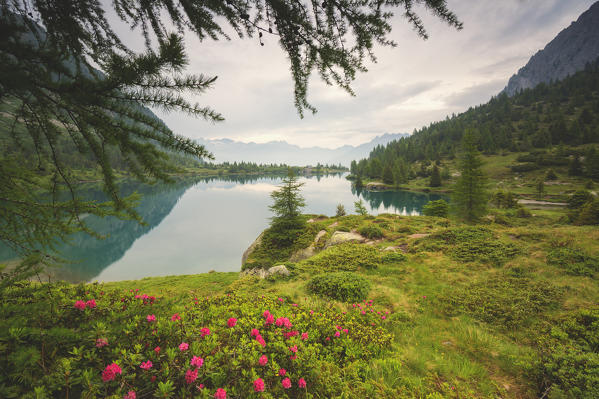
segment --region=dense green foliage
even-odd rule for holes
[[[573,275],[588,276],[593,276],[595,272],[599,272],[599,258],[590,256],[580,249],[565,246],[554,248],[547,256],[547,260],[548,264],[564,269],[566,273]]]
[[[499,276],[484,281],[470,283],[457,292],[453,292],[441,298],[442,305],[446,311],[452,314],[456,312],[463,312],[482,321],[493,324],[502,328],[524,327],[533,321],[531,319],[535,317],[548,307],[557,305],[562,293],[560,289],[545,281],[533,281],[524,277]]]
[[[378,226],[374,224],[369,224],[364,226],[363,226],[358,229],[359,234],[370,239],[378,239],[383,237],[384,235],[383,230]]]
[[[311,278],[307,285],[307,290],[312,293],[327,297],[344,302],[359,302],[367,298],[370,288],[370,283],[364,277],[352,272],[337,272],[321,275],[317,275]]]
[[[438,200],[434,201],[430,201],[424,206],[422,211],[425,216],[434,216],[447,218],[449,214],[449,205],[446,201],[442,200]]]
[[[465,132],[474,132],[480,139],[476,147],[485,154],[495,154],[511,152],[532,152],[529,160],[519,160],[526,163],[514,166],[514,171],[534,170],[541,166],[570,165],[570,174],[574,176],[584,175],[599,180],[599,155],[590,144],[599,143],[599,61],[590,65],[584,70],[559,82],[543,84],[510,97],[505,94],[498,95],[485,104],[471,108],[467,111],[415,131],[412,135],[374,149],[368,158],[351,164],[351,174],[360,174],[371,179],[381,179],[381,170],[389,164],[394,172],[394,183],[398,185],[420,176],[429,177],[435,168],[430,163],[444,158],[453,159],[459,153],[460,143]],[[543,149],[558,148],[560,143],[587,146],[587,154],[576,151],[565,152],[565,148],[556,156],[549,156]]]

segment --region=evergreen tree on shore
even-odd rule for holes
[[[482,162],[477,146],[477,137],[471,132],[466,132],[463,137],[460,157],[458,165],[460,176],[454,185],[451,203],[453,211],[459,218],[471,223],[478,221],[481,217],[485,215],[487,210],[488,194],[486,188],[486,178],[482,170]]]
[[[432,171],[429,181],[429,186],[432,187],[440,187],[442,184],[440,172],[438,166],[435,164]]]

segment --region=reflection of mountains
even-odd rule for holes
[[[274,181],[279,181],[287,175],[284,173],[282,174],[268,174],[246,175],[211,176],[199,178],[199,181],[207,182],[208,183],[214,181],[228,182],[244,184],[249,183],[255,183],[259,181],[269,180]],[[320,173],[302,174],[297,176],[310,179],[314,178],[320,181],[322,177],[335,176],[343,176],[343,171],[338,173]]]
[[[442,199],[448,201],[447,196],[436,194],[419,193],[408,191],[379,191],[357,190],[352,185],[352,193],[363,198],[369,204],[372,209],[378,209],[381,203],[386,210],[391,209],[398,213],[406,215],[420,214],[421,209],[427,202]]]
[[[74,282],[89,281],[107,267],[121,258],[137,239],[150,231],[159,224],[170,213],[186,190],[195,184],[198,180],[185,180],[169,185],[156,185],[152,186],[128,183],[120,187],[124,196],[136,191],[142,195],[142,200],[136,209],[147,225],[141,225],[135,221],[127,220],[122,220],[112,217],[101,218],[90,215],[86,220],[91,229],[108,237],[100,240],[83,233],[74,234],[69,240],[68,244],[61,245],[57,249],[61,257],[72,262],[58,269],[53,273],[56,278]],[[85,198],[102,199],[103,195],[99,189],[95,188],[85,191]]]

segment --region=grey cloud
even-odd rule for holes
[[[489,101],[492,95],[497,94],[502,90],[506,83],[504,79],[500,79],[478,85],[468,87],[456,93],[451,94],[444,99],[448,107],[459,107],[464,109],[464,110],[471,106],[475,106]],[[491,95],[488,93],[494,93]]]

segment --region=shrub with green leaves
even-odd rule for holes
[[[359,228],[358,231],[361,235],[370,239],[375,239],[382,238],[384,235],[383,230],[378,226],[374,224],[369,224]]]
[[[438,200],[436,201],[430,201],[426,204],[424,206],[422,211],[425,216],[448,217],[449,211],[449,206],[447,202],[443,200]]]
[[[345,243],[327,248],[314,256],[299,263],[297,268],[307,272],[314,273],[345,271],[362,271],[377,268],[380,264],[385,263],[399,262],[405,260],[405,256],[402,254],[392,255],[371,246],[361,244],[349,243]]]
[[[357,302],[365,300],[370,290],[370,283],[363,277],[357,274],[350,272],[337,272],[328,274],[314,276],[307,284],[308,291],[312,293],[345,302]]]
[[[132,397],[131,392],[138,397],[192,397],[213,398],[218,389],[226,391],[227,397],[242,398],[255,396],[256,381],[261,380],[265,388],[264,397],[288,398],[309,397],[366,397],[365,385],[354,379],[345,381],[345,372],[380,354],[392,339],[386,328],[386,320],[377,313],[342,312],[328,307],[308,307],[301,304],[291,304],[282,297],[230,295],[199,298],[157,298],[135,291],[104,291],[101,285],[32,284],[20,283],[3,291],[0,308],[0,398],[42,397]],[[288,389],[281,383],[288,378],[290,384]]]
[[[568,398],[593,399],[599,397],[599,309],[586,309],[581,311],[565,320],[560,321],[553,326],[549,334],[540,342],[541,356],[541,390],[548,390],[550,398]]]
[[[481,321],[503,327],[511,328],[529,325],[534,317],[540,316],[545,311],[558,304],[563,294],[562,290],[547,281],[539,281],[521,277],[514,277],[506,274],[493,277],[483,281],[474,282],[458,288],[448,289],[438,300],[439,306],[447,315],[467,314]]]
[[[521,249],[513,243],[505,242],[497,239],[492,231],[483,227],[462,227],[460,228],[448,229],[438,234],[431,236],[432,239],[440,239],[446,242],[449,246],[448,252],[451,257],[456,260],[466,262],[473,262],[477,261],[496,265],[500,265],[512,258],[521,253]]]
[[[599,271],[599,258],[591,256],[580,249],[568,247],[557,247],[550,251],[547,256],[547,263],[565,270],[566,273],[571,275],[586,276],[592,276]]]

